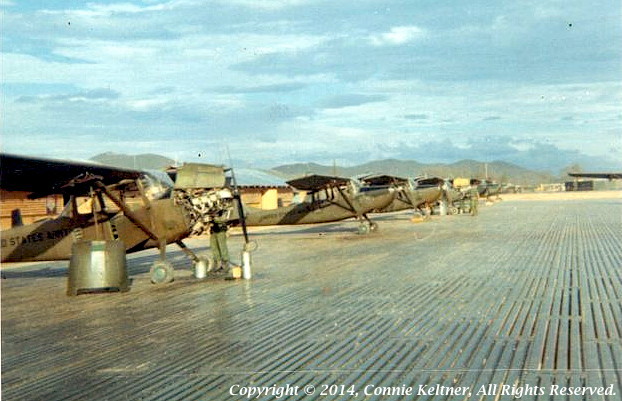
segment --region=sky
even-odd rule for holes
[[[586,170],[622,168],[622,0],[466,0],[246,0],[38,1],[0,0],[2,39],[2,152],[65,159],[86,159],[103,152],[134,154],[155,153],[185,162],[229,163],[229,156],[240,167],[267,168],[288,163],[307,162],[351,166],[378,159],[392,158],[430,163],[450,163],[467,158],[487,162],[501,160],[529,168],[556,172],[576,162]]]

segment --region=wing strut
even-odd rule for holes
[[[103,183],[97,180],[94,184],[98,189],[105,193],[110,200],[121,209],[129,220],[152,239],[160,242],[160,238],[152,231],[140,221],[130,209],[119,199],[110,192]]]
[[[368,217],[366,213],[360,213],[360,212],[354,205],[350,200],[348,196],[347,197],[340,186],[336,186],[337,189],[341,196],[351,209],[352,213],[353,211],[359,219],[363,218],[369,222],[371,224],[373,223],[372,222]]]

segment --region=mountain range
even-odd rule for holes
[[[90,160],[103,164],[121,168],[125,168],[145,170],[153,169],[154,170],[161,170],[171,166],[175,165],[175,161],[163,156],[155,154],[145,154],[133,155],[121,154],[110,152],[105,152],[90,158]]]
[[[449,164],[425,164],[410,160],[387,159],[374,161],[351,167],[327,166],[311,163],[303,163],[283,165],[273,168],[269,172],[287,179],[310,174],[323,174],[328,175],[351,176],[372,173],[380,173],[405,177],[426,176],[437,176],[449,178],[464,177],[487,178],[506,183],[510,182],[523,185],[555,181],[551,174],[531,170],[509,163],[498,161],[487,163],[471,160],[464,160]]]
[[[426,164],[411,160],[386,159],[369,162],[351,167],[329,166],[313,163],[301,163],[282,165],[266,170],[257,170],[285,180],[310,174],[350,176],[372,173],[380,173],[408,177],[423,176],[421,175],[448,177],[446,178],[465,177],[488,178],[505,183],[509,182],[522,185],[530,185],[555,181],[556,177],[548,173],[526,169],[517,165],[501,161],[496,161],[485,163],[473,160],[463,160],[449,164]],[[127,155],[108,152],[93,156],[91,160],[104,164],[120,167],[140,169],[161,169],[175,164],[174,160],[155,154]]]

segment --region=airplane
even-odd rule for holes
[[[156,284],[171,282],[174,274],[172,265],[166,258],[166,245],[175,243],[196,263],[203,261],[182,242],[189,235],[198,218],[209,219],[209,215],[193,216],[186,205],[175,199],[169,186],[143,171],[117,168],[83,162],[66,161],[0,154],[0,187],[7,191],[24,191],[30,193],[29,199],[55,194],[64,194],[65,206],[59,217],[35,222],[27,225],[15,226],[0,232],[1,244],[1,263],[12,262],[66,260],[71,258],[74,242],[85,240],[122,240],[127,253],[158,247],[161,257],[152,264],[150,271],[151,281]],[[229,207],[231,195],[223,196],[221,190],[215,190],[206,197],[203,192],[197,202],[215,209]],[[210,172],[217,178],[210,181],[224,187],[226,179],[223,167],[214,166]],[[129,189],[136,189],[140,194],[140,204],[131,206],[123,195]],[[88,196],[93,205],[85,212],[80,210],[77,200],[79,196]]]
[[[500,185],[492,181],[484,179],[485,180],[479,180],[479,183],[477,183],[478,192],[482,198],[489,198],[494,195],[498,194],[500,189]]]
[[[490,199],[491,197],[496,195],[498,199],[501,189],[501,185],[493,181],[486,179],[481,180],[474,178],[470,180],[470,186],[476,186],[479,194],[479,197],[482,198]]]
[[[374,210],[375,212],[382,213],[399,211],[408,209],[419,210],[423,208],[429,208],[439,200],[443,194],[443,180],[439,179],[428,179],[420,177],[415,179],[379,174],[363,176],[359,178],[367,187],[362,188],[384,188],[391,187],[396,190],[396,195],[393,201],[386,207]]]
[[[287,181],[288,186],[307,192],[307,197],[301,202],[271,210],[264,210],[248,207],[242,209],[245,215],[246,226],[286,225],[310,224],[339,221],[355,217],[360,223],[358,229],[358,234],[365,234],[378,230],[378,224],[370,220],[367,214],[375,210],[384,208],[394,200],[396,193],[392,188],[384,188],[365,190],[356,180],[342,177],[318,175],[312,175]],[[240,209],[239,206],[232,216],[231,220],[235,221]]]
[[[419,186],[441,186],[442,192],[442,196],[437,200],[437,204],[443,201],[447,202],[448,214],[458,214],[465,210],[465,200],[470,197],[469,192],[471,185],[464,187],[458,187],[454,185],[454,180],[450,179],[445,179],[437,177],[426,178],[419,177],[415,179]]]
[[[520,185],[513,184],[509,183],[506,183],[501,186],[499,193],[518,193],[522,191],[522,189]]]
[[[605,178],[610,180],[610,181],[614,179],[622,179],[622,173],[569,173],[568,172],[569,176],[580,178]]]
[[[457,187],[453,185],[453,180],[449,179],[445,179],[443,188],[445,200],[446,200],[449,208],[449,214],[459,214],[465,210],[465,201],[469,196],[469,187]]]
[[[456,214],[470,211],[470,202],[467,202],[472,198],[471,189],[477,188],[478,198],[487,198],[492,195],[498,195],[500,193],[501,185],[500,185],[488,180],[482,180],[474,178],[469,179],[456,179],[446,180],[447,186],[446,190],[449,195],[447,197],[449,201],[451,214]]]

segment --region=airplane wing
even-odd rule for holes
[[[136,179],[145,173],[137,170],[119,168],[85,162],[66,161],[5,154],[0,154],[0,188],[9,191],[23,191],[32,193],[29,197],[33,198],[50,194],[59,194],[67,191],[62,188],[78,177],[92,175],[101,177],[101,181],[106,185],[115,184],[125,179]]]
[[[622,173],[568,173],[569,175],[573,177],[594,178],[605,178],[610,180],[615,179],[622,179]]]
[[[384,186],[394,184],[400,184],[408,181],[408,179],[402,177],[387,175],[370,175],[361,178],[361,182],[362,181],[372,186]]]
[[[444,184],[444,180],[442,178],[438,177],[434,177],[426,178],[422,177],[418,177],[414,179],[418,187],[433,187],[437,186],[442,185]]]
[[[287,180],[287,184],[297,189],[305,191],[318,191],[325,188],[329,187],[342,186],[348,184],[350,180],[347,178],[330,176],[316,175],[310,175],[308,176],[288,181]]]

